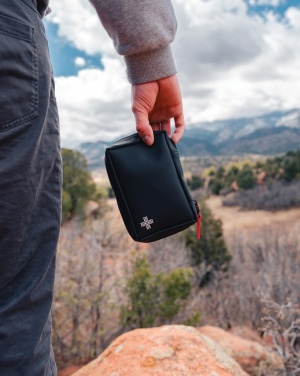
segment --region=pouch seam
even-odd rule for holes
[[[187,195],[187,191],[186,188],[183,183],[181,174],[179,174],[179,172],[173,157],[172,153],[179,157],[179,153],[178,150],[172,152],[167,144],[168,148],[169,152],[174,166],[179,180],[184,193],[187,200],[189,204],[189,206],[195,221],[196,223],[197,219],[195,217],[195,213],[192,208],[193,208],[191,199],[192,198]],[[164,134],[165,132],[164,136],[167,137],[168,137],[165,131]],[[167,141],[165,137],[166,143],[168,142]]]
[[[135,238],[138,239],[138,237],[133,219],[129,208],[123,191],[120,183],[115,170],[111,157],[109,154],[109,152],[106,153],[106,158],[108,158],[109,163],[115,179],[118,185],[119,190],[122,196],[122,199],[127,209],[128,214],[131,222],[133,226],[133,230],[135,234]]]

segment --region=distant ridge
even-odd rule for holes
[[[102,141],[97,141],[95,142],[87,142],[80,145],[79,151],[84,154],[87,159],[89,167],[92,170],[103,167],[104,165],[104,160],[105,150],[111,143],[106,142]]]
[[[249,118],[232,119],[187,125],[184,136],[177,146],[181,156],[205,156],[250,154],[258,154],[273,155],[286,152],[290,150],[300,149],[300,109],[293,109],[288,111],[274,112],[265,115]],[[104,166],[104,155],[106,147],[112,143],[108,142],[99,141],[80,144],[80,151],[85,155],[88,160],[89,166],[93,170]]]

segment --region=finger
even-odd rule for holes
[[[171,123],[170,119],[168,120],[164,120],[166,121],[161,122],[161,130],[167,131],[166,132],[169,137],[171,137]]]
[[[183,114],[180,114],[180,115],[174,118],[175,122],[175,130],[173,135],[171,138],[175,144],[180,140],[183,134],[185,126],[185,123]]]
[[[152,127],[150,126],[147,112],[135,111],[134,113],[136,124],[136,129],[140,136],[147,145],[150,146],[153,144],[154,140],[154,136]]]
[[[150,123],[151,126],[154,131],[158,131],[161,130],[161,124],[159,123]]]

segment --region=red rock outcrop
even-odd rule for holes
[[[239,187],[236,181],[233,181],[231,185],[231,187],[234,191],[238,192],[236,191],[239,191]]]
[[[74,374],[74,372],[75,372],[81,368],[82,368],[82,364],[81,366],[70,366],[64,369],[59,371],[58,374],[58,376],[70,376]]]
[[[263,186],[264,184],[265,179],[266,177],[266,173],[265,171],[261,171],[257,177],[257,185],[259,186]]]
[[[180,376],[247,376],[248,374],[223,350],[215,342],[192,327],[173,325],[147,329],[138,329],[124,334],[119,337],[96,359],[72,375],[74,376]]]
[[[204,326],[197,329],[202,333],[218,343],[242,368],[251,375],[261,375],[260,370],[264,368],[270,372],[272,370],[276,371],[283,366],[280,359],[276,354],[269,351],[267,347],[262,344],[261,341],[257,342],[252,340],[244,339],[234,335],[220,328],[209,326]]]
[[[233,326],[229,331],[230,333],[243,339],[257,342],[262,344],[265,345],[265,343],[262,337],[259,336],[258,332],[251,329],[245,326]]]

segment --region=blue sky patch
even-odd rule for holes
[[[299,9],[299,0],[286,0],[281,2],[278,6],[262,5],[250,5],[248,0],[247,2],[249,9],[250,13],[257,13],[259,14],[271,11],[275,12],[281,15],[285,15],[284,14],[289,7],[298,7]]]
[[[45,23],[45,27],[48,38],[50,54],[54,73],[55,77],[62,76],[72,76],[76,75],[80,69],[87,68],[92,68],[105,69],[101,61],[101,54],[93,55],[88,55],[83,51],[80,50],[75,47],[69,42],[62,38],[58,34],[58,25],[52,22],[46,21]],[[77,64],[74,62],[77,61]]]

